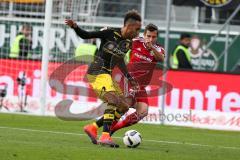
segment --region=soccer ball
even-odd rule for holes
[[[123,142],[127,147],[131,148],[135,148],[139,146],[142,140],[141,134],[137,131],[135,130],[128,130],[130,131],[125,132],[125,134],[123,138]]]

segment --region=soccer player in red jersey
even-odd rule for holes
[[[112,125],[111,130],[111,134],[112,134],[116,131],[122,128],[130,126],[138,122],[148,114],[148,105],[149,107],[148,99],[145,87],[150,83],[152,76],[153,71],[158,61],[164,61],[164,49],[157,43],[158,31],[158,27],[153,24],[148,24],[145,29],[143,38],[137,38],[133,39],[132,45],[132,49],[130,55],[130,59],[128,67],[129,72],[131,72],[131,75],[138,81],[140,86],[140,90],[135,94],[136,102],[133,107],[137,110],[133,113],[127,116],[124,120],[116,122]],[[144,77],[140,75],[145,74]]]

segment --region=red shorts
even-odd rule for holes
[[[148,105],[149,105],[147,92],[146,92],[145,88],[141,88],[140,92],[136,93],[135,98],[136,98],[136,102],[143,102],[147,104]]]

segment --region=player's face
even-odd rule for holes
[[[125,34],[127,38],[132,39],[138,36],[141,28],[141,22],[139,21],[137,21],[133,23],[127,25],[126,33]]]
[[[145,41],[149,42],[153,44],[155,44],[157,41],[157,34],[158,36],[157,31],[151,31],[147,30],[144,34],[144,37]]]

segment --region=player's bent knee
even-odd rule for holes
[[[120,106],[122,105],[118,106],[117,107],[119,111],[119,112],[124,113],[126,113],[129,109],[129,107],[127,106]]]
[[[117,95],[113,92],[107,92],[109,93],[105,93],[103,97],[106,102],[110,105],[117,106],[119,105],[120,101]]]
[[[137,113],[140,115],[142,116],[140,117],[144,117],[148,115],[148,105],[147,104],[142,102],[138,102],[136,109]]]
[[[104,100],[110,105],[112,105],[118,108],[119,112],[125,113],[126,112],[127,112],[130,106],[128,102],[124,96],[120,96],[113,92],[108,92],[104,94]]]
[[[121,104],[119,105],[121,105],[128,108],[131,107],[131,103],[132,103],[131,99],[130,99],[127,97],[121,96],[119,97],[120,101]]]
[[[148,114],[148,110],[145,111],[138,114],[140,114],[142,118],[146,117]]]
[[[127,112],[130,106],[131,106],[127,100],[128,99],[122,96],[120,98],[120,102],[119,107],[122,111],[123,112]]]

